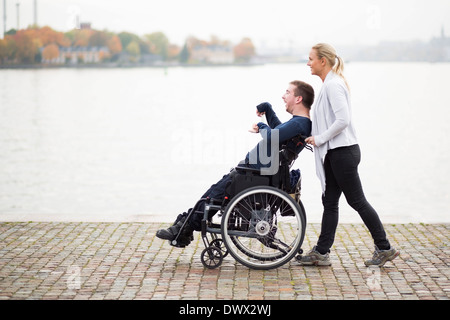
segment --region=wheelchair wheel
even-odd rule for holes
[[[201,254],[201,261],[203,265],[207,268],[212,269],[219,267],[222,263],[223,259],[222,250],[214,246],[211,246],[204,249]]]
[[[298,204],[290,195],[279,189],[266,186],[260,186],[247,189],[236,195],[227,206],[223,215],[221,228],[222,238],[228,251],[238,262],[252,269],[270,269],[279,267],[293,258],[299,251],[305,235],[306,219],[303,206]]]
[[[223,257],[224,259],[228,254],[228,252],[226,248],[222,239],[218,238],[217,238],[211,242],[211,246],[218,247],[216,248],[220,249]]]

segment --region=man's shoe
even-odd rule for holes
[[[368,260],[364,262],[366,266],[375,266],[382,267],[387,261],[391,261],[397,257],[400,253],[399,251],[392,247],[388,250],[380,250],[375,245],[375,250],[372,259]]]
[[[194,230],[190,227],[189,223],[186,223],[183,228],[183,225],[186,219],[185,216],[179,220],[175,222],[172,226],[167,229],[161,229],[156,232],[156,236],[161,239],[170,241],[171,245],[174,245],[178,247],[184,247],[190,244],[191,241],[194,240],[193,233]],[[177,243],[171,243],[176,239],[177,237]]]
[[[166,229],[161,229],[156,232],[156,236],[161,239],[171,241],[175,239],[179,232],[183,224],[183,220],[182,222],[181,220],[177,222],[170,227]]]
[[[296,256],[296,259],[301,265],[306,266],[313,266],[311,265],[320,266],[330,266],[331,262],[329,257],[329,253],[324,254],[320,254],[317,250],[315,245],[312,250],[307,254],[303,256],[301,255]]]

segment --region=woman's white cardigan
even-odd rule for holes
[[[320,92],[314,103],[312,114],[312,134],[315,140],[315,154],[316,172],[322,187],[322,192],[325,192],[325,176],[323,162],[328,150],[340,147],[357,144],[356,134],[351,119],[351,101],[349,91],[345,83],[344,79],[332,71],[327,74]]]

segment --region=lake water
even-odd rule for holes
[[[0,70],[0,221],[173,221],[177,214],[191,207],[206,189],[242,159],[259,140],[258,136],[248,132],[251,124],[260,120],[255,114],[255,105],[268,100],[283,121],[289,119],[281,98],[290,80],[299,79],[311,83],[318,94],[321,84],[320,78],[311,76],[306,64],[269,64],[254,67],[94,69]],[[408,63],[347,63],[345,72],[351,88],[353,104],[353,116],[362,153],[360,173],[366,196],[385,223],[431,222],[450,222],[448,211],[450,206],[450,105],[449,84],[450,64]],[[302,170],[303,180],[302,197],[309,222],[320,222],[322,210],[320,185],[315,173],[313,154],[305,150],[293,166]],[[361,222],[359,216],[341,199],[341,222]]]

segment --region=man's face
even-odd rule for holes
[[[286,90],[285,94],[282,97],[282,98],[285,103],[286,110],[287,112],[292,114],[294,106],[295,106],[297,98],[294,94],[295,86],[291,84],[290,84]]]

